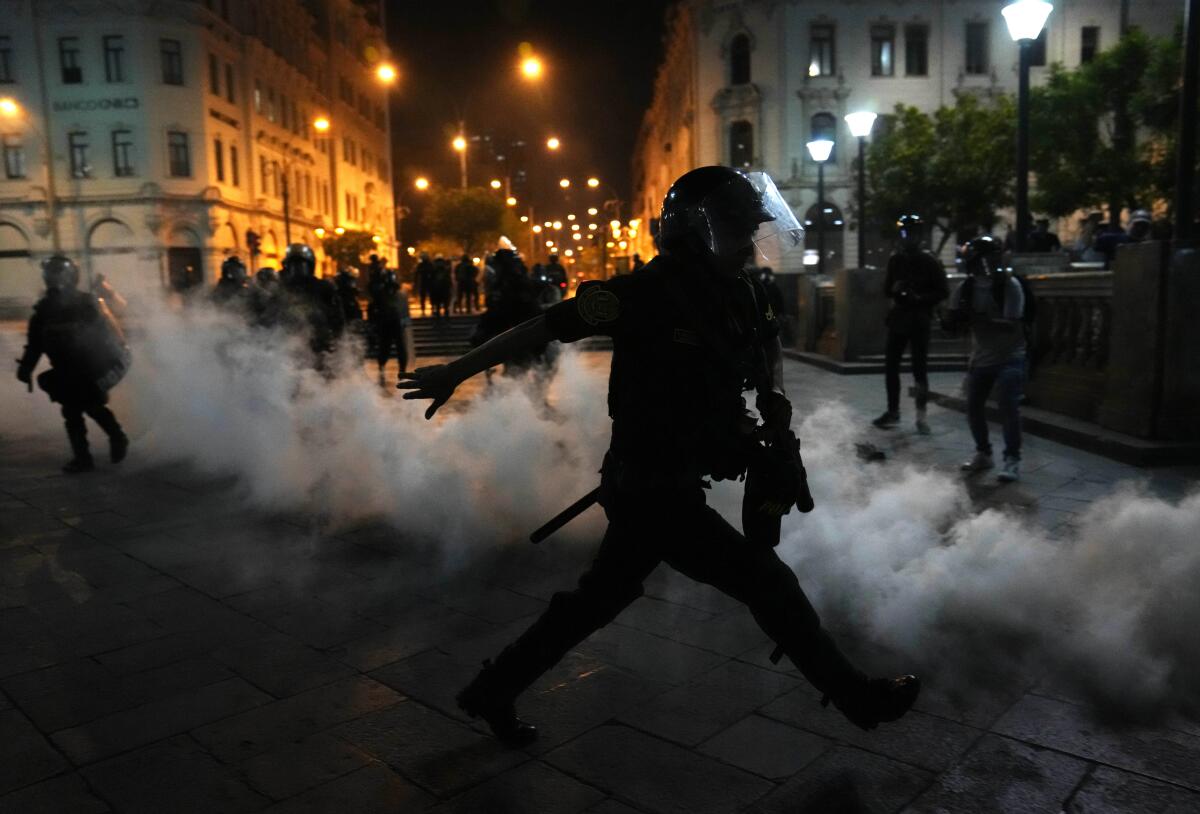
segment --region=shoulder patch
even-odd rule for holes
[[[588,286],[578,297],[577,309],[583,321],[589,325],[593,326],[614,321],[618,318],[620,311],[620,304],[616,295],[611,291],[600,286]]]

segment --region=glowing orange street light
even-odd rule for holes
[[[587,215],[594,216],[598,214],[598,210],[596,207],[592,207],[587,210]]]
[[[517,205],[517,200],[514,196],[509,196],[506,200],[506,205],[511,207]]]
[[[599,179],[594,177],[589,177],[587,180],[587,186],[594,189],[598,187],[600,183]]]
[[[452,140],[452,148],[459,153],[464,152],[467,148],[467,142],[464,136],[458,135]]]
[[[326,116],[319,116],[313,120],[312,125],[317,132],[324,133],[328,131],[331,127],[331,122]]]
[[[421,177],[415,178],[414,185],[417,190],[424,191],[428,189],[430,185],[430,181],[425,177]]]
[[[20,111],[20,106],[13,98],[9,97],[0,98],[0,115],[11,118],[17,116]]]
[[[376,67],[375,74],[378,80],[384,84],[389,85],[395,82],[397,75],[396,69],[391,65],[387,63],[381,63]]]
[[[576,216],[572,213],[567,216],[567,220],[570,221],[574,221],[576,220]]]
[[[543,226],[535,224],[532,228],[532,232],[535,234],[540,234],[543,230]]]
[[[326,234],[326,230],[322,227],[318,227],[314,230],[314,234],[319,238],[323,238]]]
[[[569,188],[571,184],[570,179],[564,178],[559,181],[559,186],[564,189]]]
[[[529,222],[529,217],[523,214],[520,218],[520,222],[525,223]]]
[[[543,64],[538,57],[531,55],[526,57],[521,61],[520,68],[522,74],[528,80],[536,80],[542,77],[543,69]]]
[[[497,179],[491,179],[490,184],[491,188],[495,190],[499,190],[502,186],[502,182]]]
[[[546,144],[547,148],[553,151],[558,150],[561,146],[561,142],[559,138],[552,136],[547,139]]]
[[[345,231],[344,227],[338,226],[334,230],[337,235],[342,235]]]
[[[563,225],[561,221],[554,221],[552,225],[555,230],[561,230]]]

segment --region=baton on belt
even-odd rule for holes
[[[600,487],[597,487],[569,506],[541,527],[531,534],[530,539],[532,543],[537,544],[553,534],[598,501]]]

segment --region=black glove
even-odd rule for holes
[[[782,434],[790,429],[792,414],[792,407],[788,398],[778,391],[768,391],[759,393],[756,399],[756,406],[762,418],[765,430],[772,434]]]

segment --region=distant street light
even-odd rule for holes
[[[459,153],[460,175],[460,182],[461,188],[466,189],[468,184],[467,167],[467,149],[468,143],[463,132],[465,128],[465,124],[460,121],[460,132],[451,143],[452,148]]]
[[[414,184],[415,188],[420,191],[426,191],[430,186],[430,182],[427,178],[422,176],[415,179]]]
[[[1029,84],[1032,48],[1053,8],[1052,4],[1043,0],[1018,0],[1004,7],[1002,11],[1011,37],[1019,46],[1018,122],[1017,139],[1016,237],[1015,248],[1018,253],[1026,250],[1030,216],[1028,198],[1029,162]]]
[[[825,162],[829,159],[834,145],[833,141],[826,139],[820,139],[808,142],[806,146],[812,158],[818,165],[818,178],[817,201],[818,217],[817,230],[818,244],[817,248],[818,254],[817,271],[818,275],[823,274],[824,266],[824,187],[823,170]]]
[[[313,120],[312,125],[314,130],[321,133],[325,133],[329,131],[331,127],[331,122],[326,116],[319,116]]]
[[[380,63],[375,70],[375,74],[378,80],[384,84],[389,85],[395,82],[397,75],[396,69],[391,65],[387,63]]]
[[[562,178],[559,182],[559,186],[564,189],[568,189],[571,185],[570,180],[566,178]]]
[[[877,116],[875,112],[865,111],[860,111],[846,115],[845,119],[853,136],[857,138],[859,143],[858,202],[858,268],[865,268],[866,251],[865,246],[866,222],[865,151],[866,139],[870,134]]]
[[[18,116],[20,112],[20,107],[16,101],[10,97],[0,98],[0,114],[7,118],[14,118]]]
[[[553,151],[557,151],[561,146],[561,142],[559,138],[552,136],[547,139],[546,144],[547,148]]]
[[[518,202],[516,197],[512,196],[506,197],[506,205],[511,207],[516,206]]]
[[[540,79],[543,73],[544,67],[540,59],[536,56],[531,55],[524,58],[520,64],[520,69],[523,76],[528,80],[532,81]]]
[[[594,189],[598,187],[600,183],[599,179],[594,177],[589,177],[587,180],[587,186]]]
[[[491,188],[495,190],[499,190],[502,186],[502,182],[498,179],[491,179],[490,184]]]

